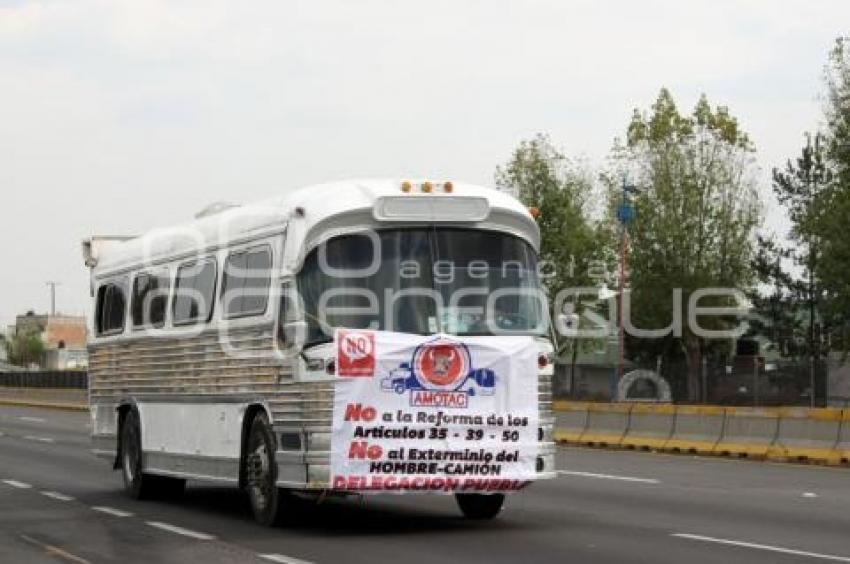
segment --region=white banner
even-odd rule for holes
[[[410,334],[359,330],[336,330],[335,339],[337,376],[331,448],[331,482],[334,489],[370,492],[411,492],[474,493],[518,490],[535,478],[538,449],[538,388],[537,347],[531,337],[454,337],[446,335],[424,337]]]

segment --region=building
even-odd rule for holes
[[[83,369],[87,367],[87,343],[88,333],[86,317],[77,316],[38,314],[30,311],[25,314],[17,316],[15,325],[10,330],[10,339],[13,335],[34,333],[40,335],[46,351],[43,368],[51,370],[64,370]]]

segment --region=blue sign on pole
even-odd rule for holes
[[[624,202],[618,206],[617,212],[617,216],[619,221],[624,224],[628,224],[634,219],[635,215],[635,210],[633,205],[629,202]]]

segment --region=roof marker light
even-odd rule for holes
[[[412,185],[410,181],[409,181],[404,180],[401,184],[401,188],[402,192],[408,193],[412,190]]]
[[[453,183],[449,181],[448,181],[443,184],[443,186],[444,192],[448,193],[452,193],[453,191]]]
[[[433,188],[433,186],[431,182],[423,182],[421,188],[423,193],[431,193]]]

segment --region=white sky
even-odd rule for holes
[[[819,125],[822,68],[835,36],[850,33],[850,1],[832,1],[512,1],[398,2],[394,1],[278,2],[82,1],[0,2],[0,327],[28,309],[49,309],[48,279],[60,280],[58,307],[65,313],[84,313],[88,307],[88,281],[79,250],[80,239],[91,234],[128,234],[186,220],[212,200],[252,201],[302,185],[347,177],[417,176],[491,183],[495,166],[505,161],[518,142],[542,130],[566,151],[601,166],[615,136],[622,135],[634,107],[649,108],[661,86],[670,87],[682,110],[689,110],[703,91],[712,104],[727,104],[756,142],[765,192],[769,191],[769,169],[799,151],[803,131]],[[784,222],[774,207],[766,208],[766,224],[780,228]]]

